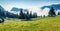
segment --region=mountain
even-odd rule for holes
[[[15,7],[14,6],[11,10],[11,11],[15,11],[16,12],[20,11],[20,9]]]
[[[5,10],[0,4],[0,11],[5,11]]]
[[[0,4],[0,17],[5,17],[6,13],[5,15],[6,11]]]
[[[51,8],[52,7],[57,10],[60,10],[60,4],[54,4],[50,5],[41,7],[41,9],[47,8]]]
[[[18,12],[22,9],[24,11],[29,11],[26,9],[18,8],[14,7],[10,10],[13,11]]]

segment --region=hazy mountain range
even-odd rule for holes
[[[51,4],[53,5],[43,6],[42,5],[41,9],[47,8],[51,8],[52,7],[57,10],[60,10],[60,4]]]
[[[53,5],[43,6],[42,5],[41,9],[47,8],[51,8],[52,7],[57,10],[60,10],[60,4],[51,4]],[[14,7],[9,11],[12,11],[19,12],[21,8],[18,8]],[[5,10],[1,5],[0,8],[0,9]],[[22,9],[25,11],[27,11],[27,9]]]
[[[60,11],[60,4],[52,4],[52,5],[48,5],[48,6],[42,6],[40,9],[49,8],[53,7],[55,9]],[[20,9],[23,9],[23,11],[25,12],[25,11],[28,11],[29,9],[17,8],[17,7],[13,7],[10,11],[11,12],[16,14],[17,13],[20,12]],[[2,12],[6,12],[6,10],[2,6],[0,6],[0,11],[2,11]],[[40,12],[36,14],[40,14]],[[38,11],[37,9],[36,11]],[[8,10],[9,11],[9,10]],[[12,11],[13,11],[13,12]],[[44,12],[45,13],[45,12]]]
[[[1,6],[0,5],[0,10],[5,11],[5,9]]]
[[[24,11],[28,11],[28,9],[18,8],[14,7],[9,11],[13,11],[18,12],[22,9]]]
[[[20,9],[15,7],[14,7],[10,10],[12,11],[16,11],[16,12],[20,11]]]

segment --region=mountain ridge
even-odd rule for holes
[[[51,8],[52,7],[56,10],[60,10],[60,4],[51,4],[53,5],[43,6],[42,5],[41,9],[47,8]]]

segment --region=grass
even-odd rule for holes
[[[21,21],[21,19],[18,19],[14,18],[16,19],[10,18],[5,18],[5,22],[4,23],[0,23],[0,31],[60,31],[60,15],[59,15],[55,17],[51,17],[39,18],[34,18],[30,21]]]

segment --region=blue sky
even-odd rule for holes
[[[12,7],[23,8],[30,8],[41,7],[45,5],[55,4],[60,3],[60,0],[0,0],[0,5],[6,9],[6,10],[10,10]]]

